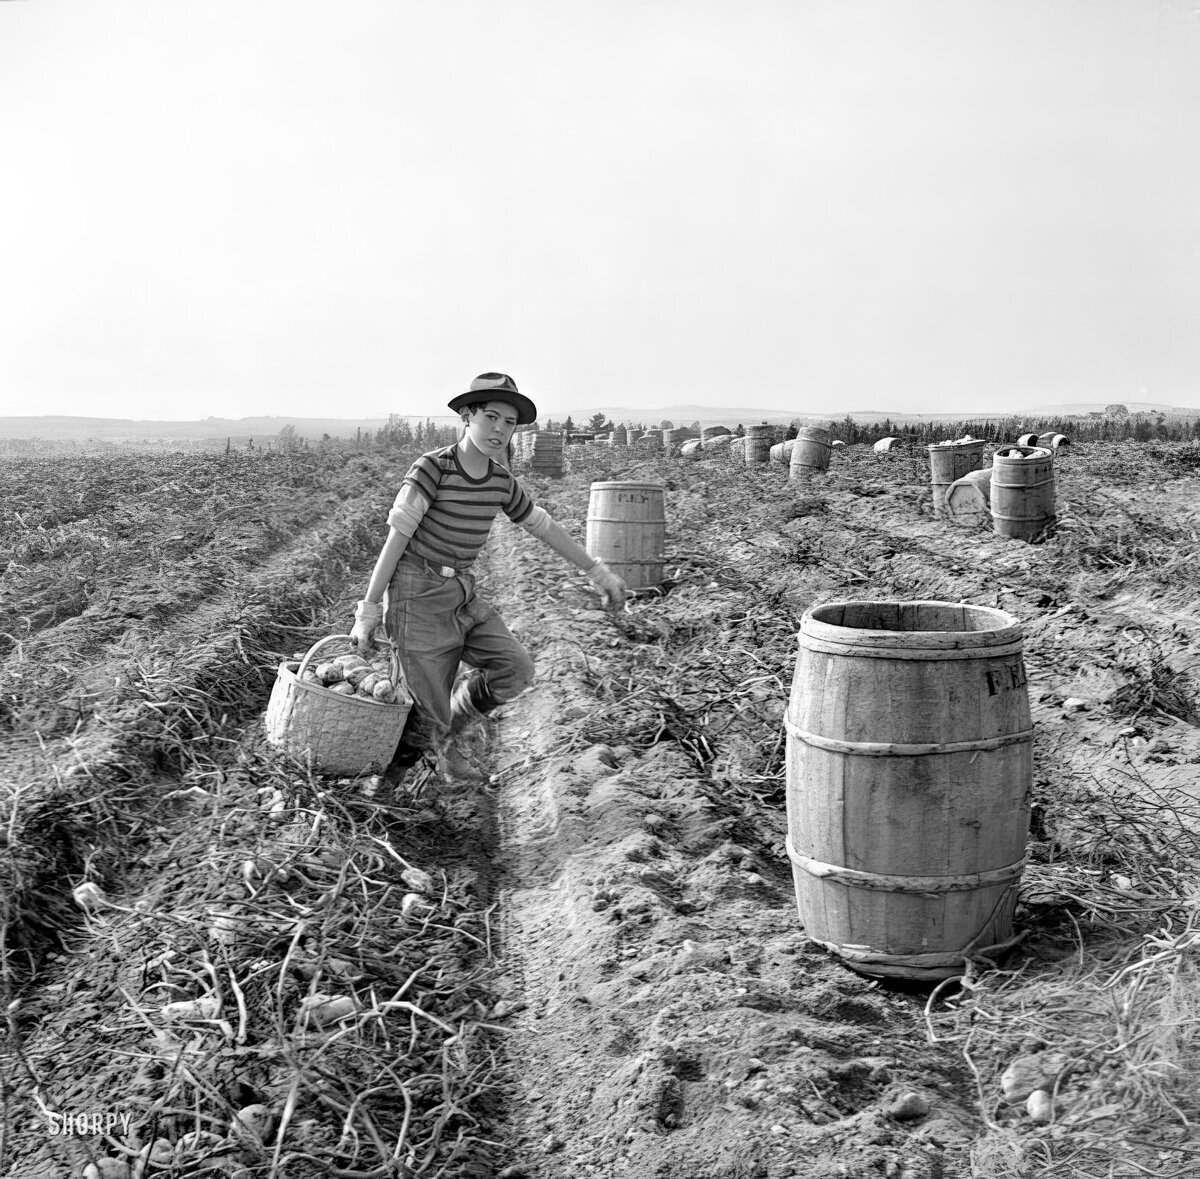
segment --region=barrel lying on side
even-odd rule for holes
[[[789,439],[771,446],[770,451],[770,461],[779,463],[785,466],[790,466],[791,457],[795,444],[796,439]]]
[[[814,607],[802,619],[791,695],[786,716],[787,843],[800,916],[809,937],[829,947],[851,967],[868,975],[929,980],[961,974],[968,956],[1009,941],[1025,853],[1032,779],[1032,730],[1020,625],[1015,617],[994,609],[938,602],[849,601]]]
[[[946,492],[946,512],[948,517],[956,523],[962,524],[990,520],[991,467],[987,466],[970,472],[950,485]]]

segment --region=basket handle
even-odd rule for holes
[[[394,691],[398,689],[402,680],[402,671],[395,646],[390,640],[375,644],[387,647],[391,665],[390,682]],[[315,642],[305,654],[296,673],[298,679],[302,677],[312,657],[319,648],[330,642],[340,640],[350,641],[351,635],[330,635]]]

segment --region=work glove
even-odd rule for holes
[[[365,600],[357,602],[355,614],[355,621],[350,633],[351,645],[364,657],[374,648],[374,632],[383,620],[383,605]]]
[[[586,573],[589,579],[601,593],[603,605],[607,608],[620,608],[624,603],[628,595],[628,588],[622,579],[617,575],[601,560]]]

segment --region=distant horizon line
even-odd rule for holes
[[[1037,414],[1059,416],[1104,412],[1108,405],[1121,404],[1130,412],[1162,412],[1200,415],[1200,406],[1180,406],[1161,403],[1127,401],[1066,403],[1005,409],[936,410],[866,409],[818,412],[752,407],[706,406],[687,404],[641,408],[616,405],[598,405],[589,409],[550,409],[538,412],[539,419],[556,419],[601,413],[608,417],[615,414],[639,418],[690,416],[701,418],[705,416],[746,419],[761,417],[780,419],[798,418],[843,419],[847,417],[917,417],[922,418],[1007,417]],[[0,414],[0,421],[35,423],[56,421],[129,423],[136,425],[196,425],[261,421],[352,423],[376,422],[385,424],[391,417],[448,422],[456,420],[456,415],[390,411],[386,414],[372,414],[360,417],[347,417],[328,414],[248,414],[237,418],[214,415],[190,418],[137,418],[120,416],[54,413],[33,415]]]

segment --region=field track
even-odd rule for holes
[[[839,451],[828,474],[794,485],[783,468],[582,447],[562,480],[528,479],[534,497],[581,539],[591,481],[645,477],[667,487],[667,582],[614,616],[599,609],[584,579],[520,531],[499,523],[480,562],[480,584],[537,661],[536,685],[466,743],[486,781],[449,788],[431,767],[399,798],[282,764],[262,743],[258,724],[278,661],[348,627],[409,455],[208,456],[120,472],[70,468],[67,493],[39,496],[32,468],[8,508],[0,641],[0,858],[8,1025],[0,1172],[25,1177],[80,1174],[89,1157],[112,1156],[149,1175],[411,1176],[938,1179],[966,1176],[1200,1175],[1194,1132],[1200,1041],[1195,870],[1200,863],[1200,454],[1189,444],[1080,444],[1058,458],[1058,533],[1033,546],[932,517],[925,456]],[[1022,619],[1035,733],[1034,822],[1017,920],[1022,942],[999,963],[974,963],[962,990],[870,983],[803,937],[785,851],[783,720],[803,610],[836,598],[936,599],[1002,607]],[[1059,1055],[1053,1120],[1037,1123],[1001,1083],[1007,1067]],[[52,1113],[115,1110],[133,1115],[128,1133],[52,1135]],[[274,1120],[264,1137],[228,1131],[234,1110],[261,1103]],[[310,999],[345,996],[348,1012],[324,1022]],[[166,1002],[214,1002],[195,1019],[164,1016]],[[81,908],[71,890],[88,880],[104,894]]]

